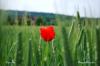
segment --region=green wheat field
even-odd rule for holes
[[[20,26],[18,25],[5,25],[7,22],[7,14],[4,12],[0,12],[0,66],[100,66],[100,19],[93,19],[83,18],[85,19],[83,21],[81,21],[78,13],[71,21],[66,20],[68,19],[63,19],[63,20],[58,16],[56,16],[56,19],[57,25],[54,25],[56,36],[55,34],[55,39],[47,44],[43,39],[40,39],[40,34],[39,30],[40,26],[33,25],[29,26],[25,25]],[[26,21],[26,19],[22,20],[25,21]],[[16,19],[15,21],[17,21]]]

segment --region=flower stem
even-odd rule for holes
[[[52,40],[52,45],[53,55],[55,53],[54,49],[54,45],[53,44],[54,40]]]

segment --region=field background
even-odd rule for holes
[[[56,19],[57,25],[54,26],[56,35],[54,40],[51,42],[47,43],[41,39],[40,40],[40,35],[39,30],[40,26],[31,25],[31,26],[24,25],[20,26],[16,25],[10,26],[12,25],[5,25],[7,21],[7,16],[5,12],[1,12],[3,13],[0,13],[0,66],[99,66],[100,62],[100,56],[99,58],[100,52],[99,53],[100,35],[100,20],[98,19],[92,19],[84,18],[84,20],[82,21],[80,21],[80,18],[78,13],[77,16],[71,20],[69,22],[67,19],[63,18],[63,19],[58,16],[56,16]],[[23,20],[26,21],[26,19]]]

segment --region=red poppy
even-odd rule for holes
[[[40,34],[44,41],[48,42],[53,40],[55,36],[54,27],[53,26],[49,26],[43,27],[43,25],[40,29]]]

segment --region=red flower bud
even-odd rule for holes
[[[45,26],[47,27],[42,26],[41,28],[40,26],[40,34],[43,40],[47,42],[52,41],[55,37],[54,27],[52,26]]]

